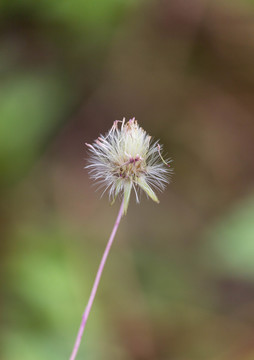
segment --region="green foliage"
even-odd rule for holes
[[[49,21],[65,24],[67,26],[84,31],[85,30],[91,30],[95,33],[105,33],[117,24],[129,7],[132,6],[137,5],[138,1],[130,0],[97,0],[93,1],[75,0],[71,1],[65,0],[60,1],[56,0],[40,0],[36,1],[30,0],[23,0],[21,5],[20,0],[13,0],[11,1],[5,0],[2,5],[3,11],[10,13],[17,10],[24,12],[34,11],[38,20]]]
[[[26,171],[29,165],[38,158],[47,138],[56,126],[64,112],[68,102],[66,102],[66,90],[62,85],[60,79],[49,72],[41,73],[30,73],[22,73],[14,76],[2,82],[0,86],[0,116],[1,120],[0,125],[0,170],[3,183],[11,181]]]
[[[254,263],[253,259],[254,249],[254,198],[251,196],[234,207],[225,217],[221,219],[213,226],[209,232],[207,241],[205,244],[205,256],[204,261],[213,269],[227,276],[253,280],[254,276]]]
[[[88,264],[79,264],[79,253],[78,249],[66,247],[66,240],[59,230],[50,228],[47,229],[24,227],[17,229],[16,237],[16,253],[11,256],[5,269],[8,281],[5,285],[12,300],[6,306],[6,313],[5,318],[9,325],[6,329],[3,347],[6,360],[31,359],[35,360],[45,359],[60,360],[69,356],[85,304],[85,300],[88,296],[93,278]],[[79,351],[81,356],[94,356],[99,349],[95,345],[98,332],[94,330],[103,325],[103,314],[100,310],[100,303],[96,302],[96,310],[93,314],[93,320],[87,335],[87,346]],[[71,266],[73,260],[76,266]]]

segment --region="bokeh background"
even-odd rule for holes
[[[127,0],[21,0],[1,0],[0,6],[0,178],[1,250],[0,254],[1,302],[1,342],[0,359],[5,360],[61,360],[69,357],[100,259],[120,205],[110,206],[106,196],[101,199],[84,169],[87,155],[85,144],[108,130],[115,119],[135,117],[148,132],[163,143],[174,163],[172,183],[160,197],[161,203],[157,205],[143,196],[141,204],[137,205],[132,197],[127,216],[123,219],[107,263],[77,359],[160,360],[254,360],[254,162],[254,2],[250,0],[167,0],[149,1]]]

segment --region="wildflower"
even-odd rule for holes
[[[124,118],[122,121],[115,121],[112,127],[106,136],[101,136],[92,144],[87,144],[91,154],[88,167],[92,178],[105,186],[104,192],[108,189],[109,195],[114,201],[119,194],[123,195],[123,199],[114,225],[101,260],[95,279],[87,305],[83,314],[81,322],[71,355],[69,360],[75,360],[78,352],[83,334],[94,300],[104,267],[123,214],[127,211],[132,188],[135,190],[137,202],[138,200],[137,188],[144,190],[149,197],[156,202],[160,202],[152,188],[163,190],[165,186],[169,181],[169,176],[170,172],[169,165],[170,161],[166,162],[161,155],[161,147],[157,141],[152,143],[151,138],[138,124],[134,117],[126,123]],[[119,122],[121,125],[119,129]]]
[[[89,165],[86,167],[90,169],[91,178],[97,181],[103,187],[105,187],[103,194],[108,191],[113,204],[118,195],[123,195],[124,211],[126,214],[132,189],[134,189],[137,202],[139,202],[138,191],[141,188],[154,202],[160,203],[153,189],[163,191],[165,186],[169,181],[169,176],[171,172],[169,162],[164,160],[161,153],[162,148],[157,141],[152,143],[151,135],[150,137],[138,124],[134,117],[127,122],[123,119],[122,121],[116,120],[108,133],[104,136],[101,135],[93,144],[86,144],[90,151]]]

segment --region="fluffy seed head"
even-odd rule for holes
[[[138,124],[134,117],[125,123],[125,118],[121,121],[116,120],[108,133],[104,136],[102,135],[91,144],[86,144],[90,152],[89,165],[85,167],[90,169],[90,177],[106,188],[103,193],[108,190],[113,203],[118,195],[123,195],[124,199],[124,212],[127,212],[132,187],[135,191],[137,203],[139,202],[138,191],[140,189],[144,190],[151,199],[158,203],[159,201],[153,189],[152,188],[162,191],[169,180],[169,176],[171,172],[169,162],[164,160],[161,154],[162,146],[159,145],[158,141],[152,142],[150,137]]]

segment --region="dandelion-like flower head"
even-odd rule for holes
[[[102,187],[105,187],[103,194],[108,190],[113,203],[118,195],[123,195],[124,199],[124,212],[127,212],[132,187],[135,191],[137,203],[139,202],[138,189],[143,189],[151,199],[158,203],[159,201],[153,189],[152,188],[162,191],[169,180],[170,171],[169,166],[170,160],[165,161],[162,156],[161,152],[162,148],[157,141],[152,143],[151,135],[150,137],[138,124],[134,117],[127,122],[123,119],[122,121],[116,120],[108,133],[104,136],[101,135],[93,144],[86,144],[90,151],[89,165],[86,167],[90,169],[91,178],[100,183]]]

